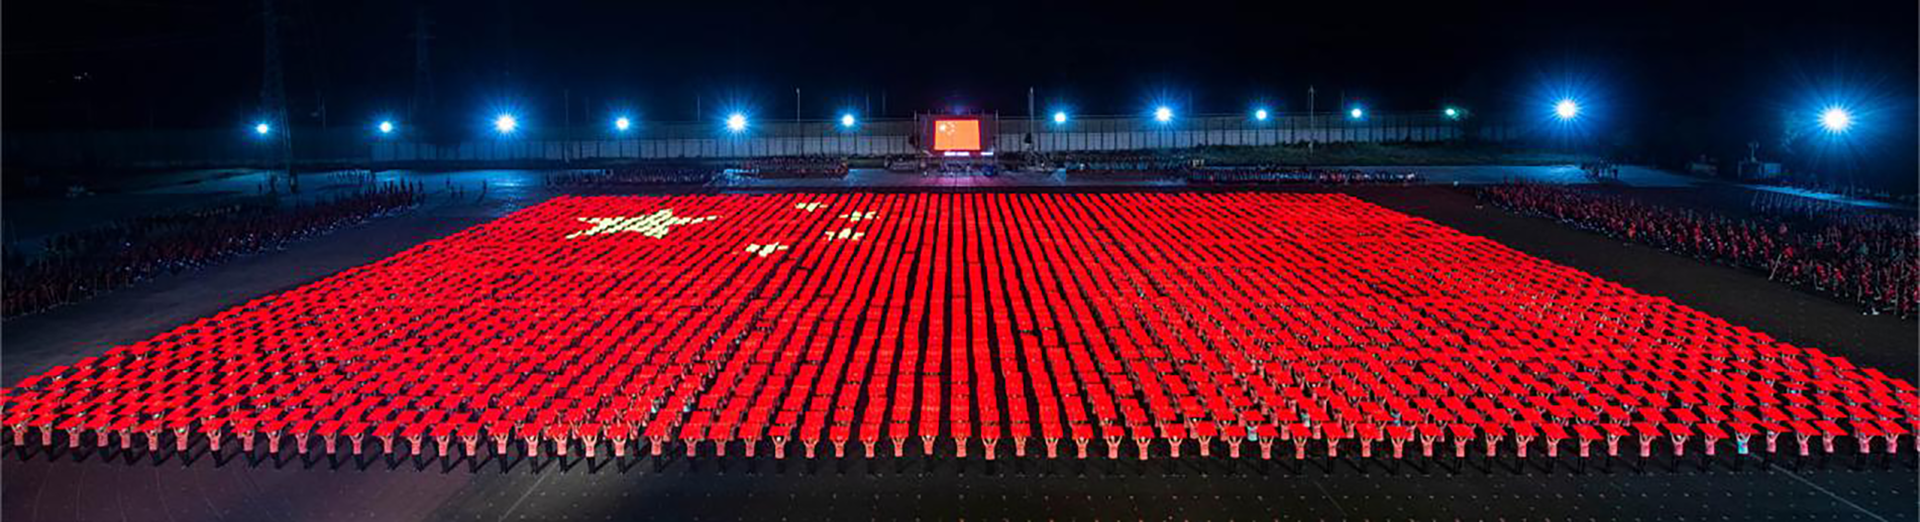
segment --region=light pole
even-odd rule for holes
[[[572,138],[570,89],[563,89],[563,128],[561,134],[561,138],[563,143],[562,152],[562,159],[563,163],[570,163],[572,156]]]
[[[1038,147],[1037,140],[1034,130],[1035,121],[1034,88],[1030,86],[1028,94],[1028,115],[1025,133],[1029,152],[1037,151]]]
[[[1310,129],[1314,129],[1318,128],[1315,118],[1314,111],[1316,110],[1315,101],[1316,90],[1311,84],[1308,89],[1309,95],[1308,120],[1307,122]],[[1307,139],[1309,155],[1312,153],[1315,145],[1315,140]]]

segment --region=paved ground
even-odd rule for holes
[[[1469,466],[1356,470],[1343,463],[1326,470],[1324,461],[1291,468],[1283,464],[1050,462],[969,462],[963,470],[950,460],[774,462],[672,461],[659,469],[649,462],[622,464],[550,466],[537,472],[523,462],[506,472],[490,461],[481,471],[375,464],[367,469],[263,465],[129,462],[21,460],[8,454],[2,516],[9,520],[550,520],[1082,519],[1463,520],[1913,520],[1915,475],[1903,465],[1850,469],[1840,460],[1796,471],[1752,461],[1741,471],[1655,465],[1639,471],[1619,462],[1604,470],[1597,462],[1580,473],[1561,466],[1552,472]]]
[[[372,464],[250,465],[243,460],[154,463],[125,455],[20,453],[9,448],[0,463],[0,520],[518,520],[954,518],[1029,519],[1131,518],[1332,520],[1361,519],[1917,520],[1920,499],[1910,452],[1898,462],[1837,457],[1825,462],[1744,463],[1741,471],[1657,459],[1638,471],[1623,461],[1602,472],[1596,460],[1584,473],[1500,464],[1428,465],[1424,469],[1318,463],[1262,466],[1216,462],[1077,463],[890,460],[804,463],[684,461],[550,465],[538,471],[523,461],[504,471],[496,460],[480,468]],[[536,173],[504,172],[409,176],[439,187],[421,210],[212,269],[167,277],[76,305],[4,323],[4,382],[156,333],[181,322],[384,256],[548,197]],[[1913,379],[1917,341],[1912,322],[1857,314],[1851,306],[1767,282],[1763,278],[1476,206],[1469,194],[1442,187],[1349,189],[1364,198],[1684,303],[1799,344],[1816,346]]]
[[[123,219],[260,197],[270,189],[268,171],[232,169],[191,171],[143,177],[83,198],[44,198],[9,200],[0,209],[7,225],[5,239],[10,248],[36,249],[47,237]],[[883,169],[854,169],[846,177],[825,179],[761,179],[728,174],[719,175],[707,188],[721,190],[864,189],[1175,188],[1188,186],[1184,181],[1171,178],[1090,178],[1057,171],[1038,173],[1013,172],[993,177],[962,176],[934,177],[890,172]],[[1549,183],[1589,183],[1583,172],[1573,166],[1435,166],[1431,167],[1333,167],[1337,168],[1419,173],[1427,183],[1436,185],[1483,184],[1520,180]],[[376,180],[420,182],[441,190],[464,188],[466,194],[477,196],[483,184],[491,188],[544,185],[544,175],[534,171],[510,170],[477,170],[450,172],[379,171]],[[296,202],[333,196],[356,187],[351,178],[324,173],[303,175],[303,190],[297,194],[280,192],[282,201]],[[1633,187],[1690,187],[1703,184],[1702,180],[1641,167],[1623,166],[1617,184]],[[1752,190],[1794,191],[1756,186]],[[1839,197],[1837,201],[1857,201]]]

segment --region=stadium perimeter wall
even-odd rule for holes
[[[831,121],[759,121],[740,133],[729,133],[716,123],[640,123],[624,134],[602,128],[526,129],[505,138],[478,128],[459,140],[426,140],[404,128],[389,137],[362,128],[295,129],[294,162],[303,165],[350,165],[515,162],[551,162],[658,159],[719,159],[814,155],[880,156],[916,154],[913,120],[872,120],[847,129]],[[1460,141],[1499,143],[1526,141],[1539,133],[1522,126],[1482,121],[1454,121],[1432,113],[1376,114],[1357,120],[1334,114],[1280,115],[1260,122],[1244,115],[1189,117],[1163,123],[1140,117],[1076,117],[1063,124],[1002,117],[996,130],[1000,152],[1140,151],[1215,146],[1253,146],[1312,143],[1436,143]],[[47,168],[180,168],[269,167],[279,165],[278,140],[256,137],[249,128],[218,130],[89,132],[18,132],[5,135],[5,153],[9,166]]]

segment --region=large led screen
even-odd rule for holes
[[[980,121],[976,119],[941,119],[934,122],[934,131],[933,148],[934,152],[957,151],[981,151]]]

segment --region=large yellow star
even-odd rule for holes
[[[671,209],[663,209],[652,214],[642,216],[622,217],[582,217],[576,219],[595,225],[591,228],[566,235],[568,239],[584,236],[602,235],[626,232],[636,232],[651,238],[664,238],[675,226],[703,223],[716,220],[720,217],[713,215],[698,217],[689,217],[675,216]]]

